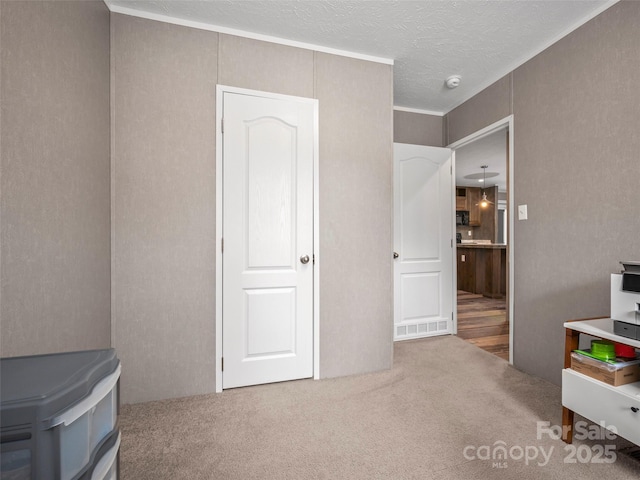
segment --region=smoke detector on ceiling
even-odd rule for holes
[[[445,84],[449,89],[453,89],[459,86],[461,82],[461,77],[458,75],[454,75],[450,76],[446,79]]]

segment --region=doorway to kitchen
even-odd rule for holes
[[[513,122],[511,116],[449,146],[455,150],[456,258],[456,284],[457,288],[455,322],[456,334],[468,342],[512,363],[513,359],[513,249],[510,241],[513,237],[513,207],[512,203],[513,167]]]

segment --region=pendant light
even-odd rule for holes
[[[488,167],[488,165],[484,165],[480,167],[483,169],[483,184],[482,197],[478,205],[482,208],[486,208],[491,204],[493,204],[493,202],[489,201],[486,194],[485,190],[486,180],[486,170]]]

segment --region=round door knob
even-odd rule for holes
[[[640,410],[636,407],[631,407],[631,410],[635,413],[636,413]]]
[[[308,255],[305,255],[300,257],[300,260],[302,264],[307,264],[309,262],[310,258]]]
[[[400,256],[399,255],[397,252],[393,252],[393,258],[396,259]]]

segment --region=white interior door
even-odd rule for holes
[[[450,149],[395,143],[394,148],[394,281],[394,341],[453,333],[453,206],[452,153]]]
[[[277,96],[259,96],[226,92],[223,96],[223,301],[222,310],[223,388],[227,388],[311,377],[313,372],[313,168],[316,100]]]

